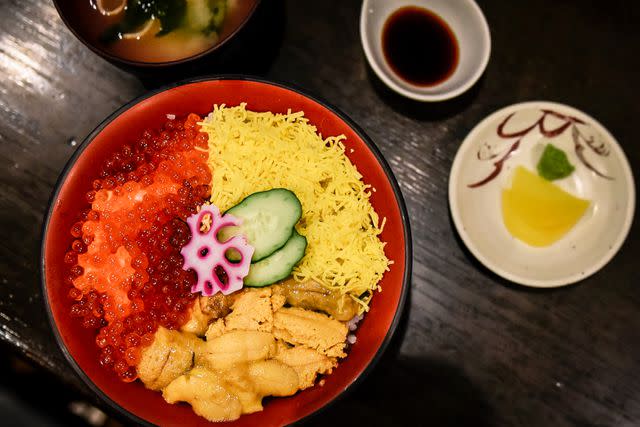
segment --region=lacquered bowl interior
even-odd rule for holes
[[[111,153],[122,145],[134,141],[145,129],[162,126],[167,114],[183,115],[194,112],[204,116],[216,102],[232,106],[245,102],[250,110],[280,112],[302,110],[323,136],[345,134],[346,153],[364,177],[364,181],[376,188],[370,199],[379,216],[388,219],[381,237],[386,243],[386,253],[394,263],[381,282],[383,292],[376,294],[369,311],[357,332],[357,342],[352,348],[348,357],[326,378],[323,386],[317,386],[290,397],[265,400],[264,412],[243,416],[235,423],[222,423],[239,426],[288,424],[314,413],[344,392],[372,363],[382,352],[398,322],[409,284],[411,265],[411,243],[408,220],[401,194],[390,170],[373,144],[346,118],[329,107],[295,90],[271,83],[241,78],[233,79],[207,79],[186,83],[149,95],[122,108],[106,120],[85,140],[67,166],[58,183],[45,223],[42,252],[43,287],[54,330],[61,348],[76,371],[104,400],[137,421],[163,425],[215,425],[196,415],[187,404],[171,405],[164,402],[160,393],[145,389],[141,383],[123,383],[99,366],[97,347],[94,343],[94,332],[85,329],[69,315],[70,305],[67,286],[63,282],[65,272],[63,257],[71,242],[69,230],[76,218],[76,214],[83,206],[83,198],[97,172],[97,166]]]

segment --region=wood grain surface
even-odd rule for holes
[[[465,250],[452,225],[447,200],[448,171],[462,139],[480,119],[505,105],[528,100],[546,100],[567,103],[597,118],[619,140],[637,177],[640,160],[639,120],[640,68],[640,5],[632,1],[587,2],[578,0],[478,1],[489,22],[492,36],[492,56],[485,75],[472,90],[456,100],[435,104],[417,104],[387,91],[368,67],[359,41],[359,1],[281,1],[264,0],[261,24],[248,31],[263,44],[246,41],[240,50],[192,73],[240,72],[253,73],[300,86],[336,105],[363,127],[381,149],[398,178],[410,212],[414,243],[414,273],[409,305],[392,347],[371,375],[353,393],[312,420],[310,424],[360,425],[545,426],[640,426],[640,275],[637,263],[640,256],[637,217],[622,251],[600,272],[578,284],[561,289],[538,291],[512,285],[487,271]],[[86,391],[58,350],[45,314],[37,271],[41,224],[55,180],[79,142],[113,110],[159,82],[138,80],[94,55],[67,30],[50,1],[37,0],[0,0],[0,339],[73,386]]]

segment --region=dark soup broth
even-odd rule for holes
[[[256,1],[233,0],[70,0],[59,2],[59,6],[72,28],[77,31],[79,36],[91,45],[111,55],[128,61],[152,63],[175,61],[191,57],[207,50],[222,41],[238,28],[255,6]]]

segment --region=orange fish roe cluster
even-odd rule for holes
[[[200,117],[192,113],[185,119],[168,120],[160,131],[147,130],[133,146],[125,146],[105,161],[86,198],[90,208],[82,212],[70,231],[74,239],[64,258],[70,269],[66,280],[70,286],[69,297],[74,300],[70,314],[88,328],[97,329],[96,343],[100,349],[100,365],[114,371],[123,381],[133,381],[137,378],[136,368],[142,348],[152,342],[153,335],[159,326],[175,330],[187,321],[189,309],[195,298],[190,289],[196,281],[195,273],[182,270],[183,260],[179,250],[192,238],[185,220],[210,196],[211,175],[207,163],[207,135],[199,132]]]

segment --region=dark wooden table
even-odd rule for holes
[[[472,91],[452,102],[430,105],[413,103],[388,92],[368,68],[359,40],[359,1],[278,1],[267,0],[271,24],[262,35],[272,49],[203,72],[249,72],[301,86],[339,106],[371,135],[390,163],[400,183],[410,211],[414,242],[414,271],[410,302],[400,331],[390,351],[370,377],[354,393],[312,421],[317,424],[400,425],[408,423],[428,425],[640,426],[640,244],[637,218],[620,253],[598,273],[579,284],[555,290],[537,291],[509,284],[482,268],[463,247],[451,222],[447,200],[448,169],[463,138],[478,121],[500,107],[525,100],[549,100],[570,104],[598,118],[618,139],[636,172],[640,166],[640,84],[640,30],[640,6],[632,1],[595,2],[542,0],[509,2],[494,0],[480,2],[491,28],[493,48],[488,70]],[[96,57],[70,34],[49,2],[38,0],[0,0],[0,339],[70,384],[85,390],[58,350],[45,315],[37,272],[41,223],[54,182],[79,140],[117,107],[146,90],[139,80]]]

